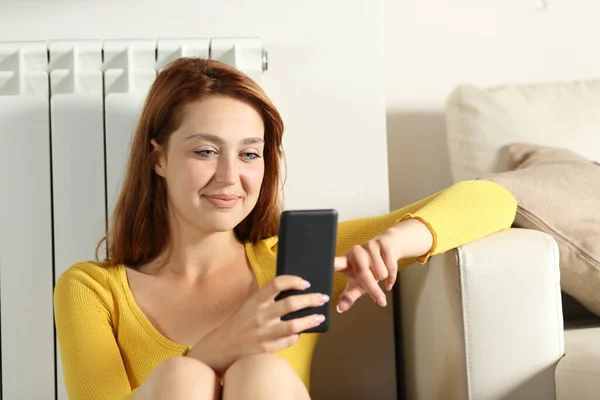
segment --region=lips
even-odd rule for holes
[[[231,208],[235,206],[239,201],[240,197],[236,195],[222,194],[217,194],[213,195],[206,195],[202,196],[209,202],[218,208]]]

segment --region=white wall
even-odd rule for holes
[[[537,0],[508,0],[498,1],[462,0],[402,1],[388,0],[385,4],[385,77],[387,105],[388,148],[390,164],[391,207],[397,207],[420,198],[451,184],[444,129],[443,107],[447,95],[457,84],[468,83],[485,86],[498,84],[577,79],[600,76],[600,56],[597,51],[597,39],[600,35],[600,3],[593,0],[548,0],[546,11],[538,11],[535,6]]]
[[[286,206],[293,207],[336,206],[343,219],[388,211],[388,196],[386,159],[380,155],[386,150],[382,67],[383,59],[382,1],[353,0],[286,2],[271,0],[229,1],[89,0],[82,2],[73,0],[33,1],[4,0],[0,4],[0,41],[22,40],[91,38],[95,39],[193,37],[261,36],[269,53],[269,70],[264,76],[264,87],[282,114],[287,127],[284,137],[289,170]]]
[[[284,138],[288,167],[286,208],[336,207],[342,220],[387,212],[389,208],[383,75],[383,1],[365,0],[308,1],[296,2],[268,0],[240,1],[88,0],[81,2],[73,0],[3,0],[0,4],[0,41],[67,39],[168,38],[202,37],[261,36],[269,53],[269,71],[264,75],[263,86],[283,115],[287,128]],[[335,319],[333,331],[322,339],[320,349],[327,343],[345,350],[334,358],[321,351],[315,360],[314,391],[328,398],[362,398],[375,387],[386,397],[393,397],[395,392],[391,311],[371,313],[366,298],[353,314]],[[375,360],[376,366],[370,361],[369,371],[364,370],[363,360]],[[358,333],[351,338],[347,332],[362,326]],[[356,350],[348,351],[349,344],[359,346]],[[331,381],[331,376],[340,376],[338,381]],[[323,395],[330,390],[337,395]]]

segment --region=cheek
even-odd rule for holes
[[[200,167],[198,162],[194,160],[185,160],[178,163],[171,171],[171,181],[174,185],[173,186],[182,189],[185,191],[191,190],[196,191],[204,186],[209,181],[212,174],[210,170],[207,166]]]
[[[257,196],[263,183],[264,173],[264,164],[260,164],[247,169],[244,173],[243,177],[246,188],[247,191]]]

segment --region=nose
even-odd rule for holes
[[[215,181],[222,184],[231,185],[236,184],[239,178],[239,173],[236,162],[237,160],[233,157],[221,157],[218,162],[216,171],[215,172]]]

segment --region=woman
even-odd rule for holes
[[[479,181],[459,183],[416,203],[383,216],[339,223],[334,299],[319,294],[297,295],[281,301],[273,301],[280,291],[305,288],[309,284],[294,276],[274,277],[280,207],[278,195],[283,124],[279,114],[260,87],[239,71],[214,61],[186,58],[177,60],[159,74],[148,95],[132,145],[125,181],[113,215],[107,241],[109,252],[107,261],[76,263],[61,276],[55,288],[56,326],[68,394],[74,399],[292,399],[308,399],[310,364],[318,334],[297,334],[323,322],[323,316],[313,315],[292,321],[283,321],[279,318],[289,312],[330,302],[340,312],[347,312],[361,295],[367,293],[379,306],[386,307],[385,295],[378,283],[384,281],[387,291],[394,285],[399,268],[469,242],[511,226],[517,205],[510,193],[494,183]]]

